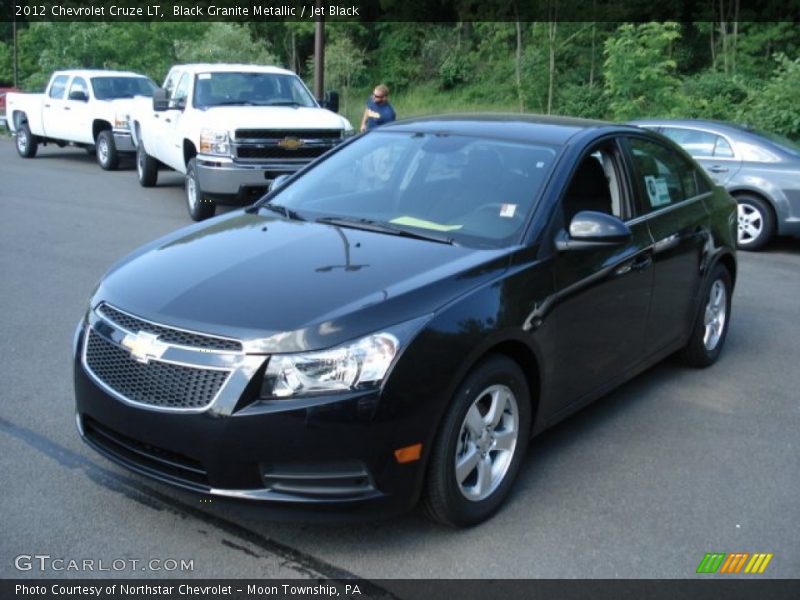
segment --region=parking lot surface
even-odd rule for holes
[[[158,187],[145,190],[138,185],[132,163],[117,172],[104,172],[85,151],[47,146],[33,161],[18,158],[11,139],[0,137],[0,330],[5,350],[0,369],[0,476],[4,484],[0,502],[0,577],[135,577],[280,578],[357,577],[370,578],[692,578],[706,552],[765,552],[775,554],[763,577],[796,577],[800,571],[800,501],[800,240],[779,240],[760,253],[739,253],[739,273],[727,346],[718,364],[707,370],[691,370],[667,360],[533,441],[512,497],[500,513],[482,526],[460,531],[444,529],[429,522],[420,512],[377,522],[352,515],[344,524],[327,515],[281,514],[257,505],[211,500],[167,487],[119,468],[84,446],[75,430],[70,339],[95,284],[112,263],[145,242],[189,223],[179,174],[161,173]],[[94,571],[41,570],[37,562],[27,571],[17,556],[45,554],[68,560],[94,560]],[[172,561],[191,561],[192,568],[171,570]],[[99,560],[124,567],[100,572]]]

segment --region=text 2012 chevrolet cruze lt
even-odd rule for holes
[[[725,341],[735,277],[736,203],[672,142],[654,133],[631,127],[568,119],[475,115],[419,119],[385,126],[342,145],[249,208],[180,230],[144,247],[115,265],[99,284],[74,340],[78,429],[86,442],[104,455],[137,472],[202,493],[280,503],[355,506],[363,502],[385,511],[406,510],[422,498],[434,518],[452,525],[472,525],[492,515],[510,491],[531,437],[676,350],[692,365],[707,366],[717,359]]]

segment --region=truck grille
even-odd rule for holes
[[[129,352],[104,338],[89,327],[85,351],[85,364],[95,378],[121,397],[132,402],[159,408],[176,409],[202,409],[211,404],[225,383],[229,375],[227,371],[180,365],[152,360],[144,364],[132,358]]]
[[[336,129],[330,130],[280,130],[258,129],[237,129],[234,137],[238,140],[246,139],[251,140],[272,140],[276,141],[290,137],[306,140],[323,139],[329,140],[333,139],[337,140],[341,138],[341,131]]]
[[[241,352],[243,347],[239,341],[201,334],[159,325],[133,316],[117,309],[107,304],[103,304],[98,307],[98,312],[103,318],[132,333],[141,331],[157,335],[161,342],[201,349]]]
[[[330,147],[301,147],[295,150],[287,150],[274,146],[263,147],[249,146],[241,146],[238,150],[238,158],[243,159],[304,159],[302,158],[312,159],[321,155],[327,151]]]

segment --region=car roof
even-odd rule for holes
[[[102,76],[129,77],[147,77],[144,75],[129,71],[106,70],[102,69],[72,69],[68,70],[60,70],[53,73],[54,76],[61,75],[86,77],[88,78]]]
[[[204,72],[253,72],[283,74],[294,74],[292,71],[278,67],[266,65],[246,64],[195,63],[191,64],[182,64],[173,66],[172,69],[179,69],[193,73]]]
[[[435,115],[405,119],[382,125],[380,129],[384,131],[399,131],[433,133],[445,133],[457,135],[482,136],[520,141],[533,141],[556,145],[563,145],[572,137],[582,132],[593,130],[598,131],[637,131],[635,127],[615,124],[603,121],[559,116],[516,113],[467,113],[463,114],[453,114]]]
[[[730,122],[708,119],[638,119],[630,122],[630,124],[648,126],[671,126],[701,129],[705,129],[733,134],[739,134],[758,135],[758,132],[751,130],[746,125],[742,125]]]

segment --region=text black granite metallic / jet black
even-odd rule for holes
[[[673,142],[651,131],[599,122],[514,115],[454,115],[397,122],[349,140],[277,186],[257,204],[175,232],[144,247],[117,263],[100,282],[74,340],[77,423],[82,438],[100,453],[134,471],[201,493],[280,504],[403,511],[422,500],[434,519],[465,527],[490,517],[508,496],[531,437],[676,351],[691,366],[708,366],[717,360],[725,341],[736,274],[736,202]]]

